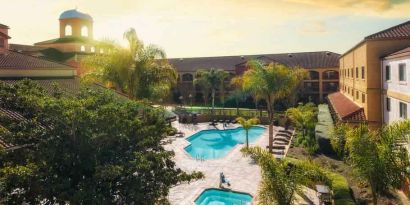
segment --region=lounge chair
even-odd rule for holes
[[[176,133],[176,137],[181,138],[185,137],[185,133],[184,133],[180,131]]]

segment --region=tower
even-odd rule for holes
[[[71,9],[73,10],[69,10],[62,12],[59,18],[60,26],[60,38],[69,37],[82,37],[86,38],[93,39],[93,18],[88,14],[77,11],[77,9]]]

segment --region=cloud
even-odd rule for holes
[[[305,35],[324,35],[328,33],[329,33],[329,31],[324,21],[309,21],[304,24],[299,31],[300,34]]]
[[[385,11],[390,9],[395,5],[405,2],[404,0],[398,0],[394,1],[388,0],[335,0],[331,1],[327,0],[284,0],[292,3],[308,5],[315,6],[330,8],[335,9],[368,9],[376,11]]]

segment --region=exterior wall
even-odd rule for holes
[[[4,43],[4,47],[1,48],[0,46],[0,54],[6,52],[9,48],[8,40],[9,39],[0,37],[0,41],[1,39]],[[8,29],[6,28],[0,28],[0,32],[5,34],[8,35]]]
[[[383,91],[384,95],[383,102],[383,109],[384,123],[389,124],[395,121],[401,120],[400,116],[399,107],[399,102],[406,103],[408,109],[410,109],[410,73],[409,69],[410,63],[410,56],[405,56],[403,57],[390,59],[386,59],[382,61],[382,70],[383,76],[382,80],[383,84]],[[402,63],[406,64],[406,81],[399,82],[399,64],[403,64]],[[386,70],[385,68],[388,64],[390,67],[390,80],[386,82]],[[386,97],[390,98],[390,111],[387,111],[386,106]],[[407,117],[409,119],[409,110],[408,110]]]
[[[374,124],[375,126],[379,126],[383,123],[382,114],[382,105],[381,103],[382,99],[381,95],[382,91],[381,82],[381,67],[380,58],[394,52],[410,46],[410,39],[398,39],[394,40],[368,40],[350,51],[340,58],[340,70],[341,74],[340,83],[340,89],[342,93],[364,109],[366,117],[370,124]],[[361,69],[363,65],[365,74],[364,75],[365,79],[361,79]],[[358,79],[356,76],[356,68],[358,68]]]
[[[316,76],[317,74],[317,78],[313,78],[313,76],[309,75],[310,76],[306,79],[302,81],[303,86],[302,87],[302,91],[304,96],[308,96],[306,97],[309,98],[314,102],[317,103],[323,102],[325,97],[329,94],[333,92],[335,92],[339,90],[339,68],[309,68],[311,69],[307,69],[309,73],[315,73]],[[334,77],[328,78],[327,74],[329,71],[333,71],[336,75]],[[331,87],[334,83],[336,87]]]
[[[93,37],[93,22],[91,21],[75,18],[72,18],[70,19],[66,19],[60,20],[60,38],[66,37],[65,33],[65,29],[66,25],[70,25],[72,28],[72,35],[69,36],[74,36],[81,37],[81,30],[83,26],[86,26],[88,29],[88,37],[92,39]]]

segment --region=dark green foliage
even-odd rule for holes
[[[160,140],[164,137],[169,129],[164,119],[162,110],[146,107],[131,101],[118,100],[116,96],[108,91],[94,90],[87,88],[83,88],[78,97],[71,98],[46,96],[44,92],[36,84],[29,81],[23,81],[15,85],[0,84],[0,107],[19,112],[27,119],[23,121],[0,119],[0,123],[9,131],[2,132],[2,137],[6,142],[23,147],[11,152],[0,151],[0,203],[22,204],[24,202],[37,205],[42,199],[52,204],[56,203],[63,204],[67,202],[71,204],[130,204],[134,202],[138,204],[154,204],[160,200],[164,200],[170,187],[181,182],[203,177],[201,173],[188,174],[176,168],[172,160],[173,152],[165,151],[160,144]]]

